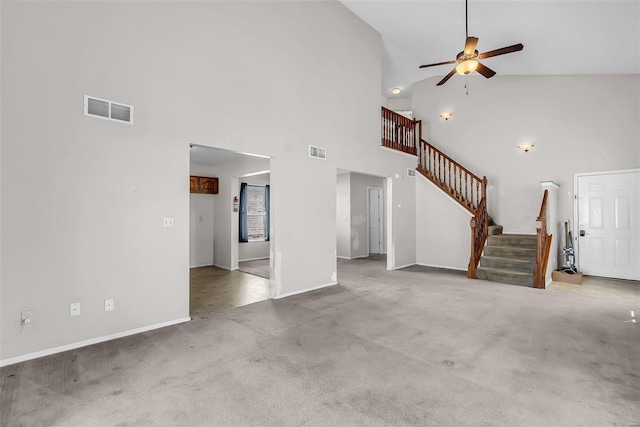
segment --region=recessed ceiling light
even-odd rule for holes
[[[393,88],[391,92],[392,92],[392,94],[396,95],[400,93],[401,91],[401,89],[397,88]]]

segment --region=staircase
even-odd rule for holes
[[[531,287],[533,286],[533,277],[536,261],[537,236],[533,235],[501,234],[488,236],[487,243],[480,261],[477,278],[485,280]]]
[[[418,165],[416,170],[471,213],[471,251],[467,277],[544,289],[545,283],[546,265],[550,249],[551,235],[547,235],[546,222],[546,208],[547,192],[545,192],[537,222],[537,235],[502,234],[502,226],[494,224],[487,212],[486,199],[487,179],[478,177],[434,146],[422,139],[422,121],[409,119],[382,106],[381,125],[382,146],[418,156]]]

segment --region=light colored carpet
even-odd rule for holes
[[[268,279],[270,278],[270,259],[265,259],[247,261],[243,261],[238,263],[239,271],[254,275]]]
[[[640,325],[629,322],[631,309],[640,312],[637,302],[598,298],[466,279],[463,274],[415,267],[398,271],[384,271],[384,262],[365,260],[338,261],[340,285],[279,300],[269,300],[218,313],[191,322],[11,366],[0,369],[2,388],[0,407],[1,425],[114,426],[160,426],[247,425],[263,426],[502,425],[543,426],[609,425],[628,426],[640,422]]]

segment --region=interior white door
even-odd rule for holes
[[[577,176],[578,216],[577,220],[578,260],[578,267],[585,274],[606,277],[634,280],[640,280],[640,170]]]
[[[375,253],[377,254],[382,253],[383,226],[382,215],[383,210],[382,205],[383,198],[382,188],[368,188],[368,222],[369,244],[369,253]]]

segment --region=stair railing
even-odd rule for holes
[[[486,186],[487,182],[486,177],[482,178],[478,177],[460,164],[426,141],[421,140],[420,143],[418,171],[448,194],[471,213],[475,215],[480,203],[486,196]]]
[[[483,197],[480,202],[473,217],[470,221],[471,233],[471,254],[467,272],[469,278],[477,279],[477,269],[488,235],[488,216],[486,206],[486,197]],[[484,185],[486,188],[486,178],[484,178]]]
[[[536,262],[534,270],[533,288],[546,289],[546,272],[548,259],[550,251],[552,237],[553,236],[547,233],[547,217],[546,213],[547,205],[548,190],[545,190],[542,201],[539,215],[537,218],[536,226],[537,230],[537,239]]]
[[[413,120],[384,107],[380,107],[382,108],[381,132],[382,146],[415,155],[417,154],[417,148],[422,136],[422,120]]]
[[[486,193],[487,181],[486,177],[480,178],[431,144],[421,139],[418,152],[419,164],[417,170],[428,179],[440,188],[473,215],[470,222],[471,232],[471,253],[468,268],[468,278],[477,278],[477,269],[488,235],[488,217],[486,205]]]

